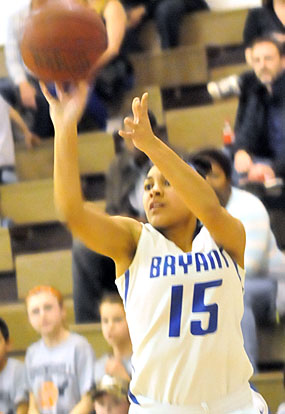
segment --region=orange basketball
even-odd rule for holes
[[[100,15],[93,10],[89,8],[79,4],[74,0],[54,0],[48,2],[42,7],[31,12],[25,23],[21,43],[21,52],[23,60],[28,69],[38,78],[44,81],[55,81],[59,82],[74,81],[87,78],[90,74],[91,68],[93,68],[100,57],[106,49],[107,45],[107,36],[105,26]]]

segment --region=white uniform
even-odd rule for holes
[[[149,224],[145,224],[143,228],[134,259],[127,272],[116,280],[117,287],[123,299],[133,347],[132,365],[133,369],[130,391],[131,406],[130,413],[138,413],[145,412],[149,414],[164,413],[198,414],[202,413],[221,414],[238,412],[247,414],[258,413],[252,406],[252,398],[248,381],[253,371],[243,346],[243,339],[240,324],[243,313],[243,298],[244,270],[237,266],[228,254],[216,245],[204,226],[193,241],[191,253],[186,253],[156,230]]]

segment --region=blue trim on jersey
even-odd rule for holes
[[[128,393],[129,397],[133,403],[138,404],[136,405],[140,405],[134,394],[133,395],[129,389]]]
[[[129,271],[128,269],[125,273],[125,297],[124,295],[125,307],[126,305],[128,292],[129,286],[129,279],[130,273],[129,275]]]
[[[241,282],[242,282],[241,276],[240,276],[238,268],[237,263],[233,260],[234,265],[238,276]]]
[[[223,253],[224,249],[221,247],[219,250],[221,255],[223,258],[225,262],[227,268],[228,266],[229,268],[229,264],[224,254]]]

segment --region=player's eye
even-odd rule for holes
[[[150,183],[145,183],[144,186],[144,190],[146,191],[150,191],[152,187],[152,184]]]

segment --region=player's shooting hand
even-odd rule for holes
[[[147,153],[148,148],[155,140],[155,136],[152,130],[148,114],[148,94],[144,93],[141,99],[134,97],[132,105],[133,118],[127,117],[124,121],[124,130],[120,130],[119,133],[120,136],[125,139],[131,139],[136,148],[142,151]]]
[[[83,113],[86,104],[88,93],[88,82],[82,81],[77,84],[71,85],[66,89],[62,84],[56,84],[56,97],[53,97],[48,90],[45,84],[41,82],[40,84],[42,91],[48,102],[50,106],[50,113],[55,129],[60,128],[66,128],[71,125],[78,123]]]

